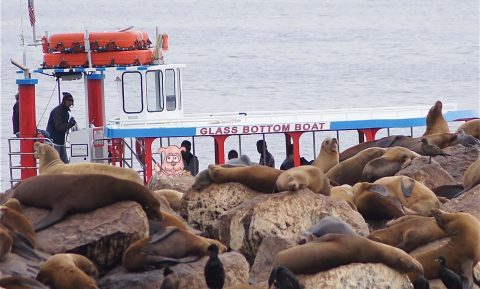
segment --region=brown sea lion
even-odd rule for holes
[[[317,157],[312,164],[312,165],[317,167],[321,169],[325,173],[330,169],[339,163],[339,155],[338,142],[336,138],[327,137],[322,143],[320,151]]]
[[[57,254],[50,257],[45,263],[41,265],[40,270],[35,278],[44,284],[51,286],[57,289],[98,289],[94,280],[98,277],[98,272],[94,264],[87,258],[81,255],[75,254]]]
[[[0,225],[0,260],[1,262],[4,258],[4,256],[10,252],[11,252],[13,243],[13,240],[9,233],[7,229],[3,228]]]
[[[12,276],[1,278],[0,279],[0,288],[15,289],[50,289],[38,281],[34,279],[27,277],[19,275],[14,275],[16,276]]]
[[[273,168],[267,166],[259,165],[232,167],[225,167],[214,165],[208,168],[209,175],[213,182],[218,183],[236,182],[247,186],[256,191],[264,193],[270,193],[274,192],[276,180],[283,171]]]
[[[368,239],[399,248],[407,252],[409,252],[422,245],[441,238],[446,237],[446,235],[437,225],[433,217],[428,217],[413,215],[408,215],[391,221],[387,223],[387,227],[370,233],[367,237]]]
[[[423,133],[424,136],[439,133],[449,133],[450,131],[448,125],[448,124],[444,118],[442,112],[442,102],[440,101],[436,101],[435,103],[430,109],[426,117],[426,130],[424,134]]]
[[[440,208],[440,202],[436,195],[426,186],[410,177],[404,176],[391,176],[382,178],[374,182],[375,184],[384,186],[388,192],[389,196],[396,198],[400,201],[405,211],[409,214],[416,214],[424,216],[430,216],[431,209]]]
[[[451,238],[447,243],[440,247],[412,255],[416,259],[421,263],[424,269],[424,274],[427,279],[434,279],[439,277],[439,263],[434,260],[440,256],[446,257],[447,262],[447,267],[468,280],[472,280],[473,268],[480,259],[480,222],[473,216],[467,213],[460,212],[456,213],[450,213],[444,212],[438,209],[433,209],[432,213],[438,226]],[[415,280],[418,275],[412,272],[408,274],[410,280]]]
[[[472,119],[474,120],[470,120],[459,126],[457,130],[456,131],[457,133],[461,131],[462,130],[467,134],[472,136],[478,139],[480,139],[480,119]]]
[[[315,166],[311,165],[303,165],[305,166],[294,167],[287,170],[281,173],[276,180],[275,189],[276,192],[289,191],[295,191],[307,188],[315,193],[322,194],[328,196],[330,195],[330,186],[329,181],[321,169]]]
[[[353,188],[353,193],[354,195],[353,200],[359,213],[366,218],[371,219],[391,219],[400,217],[405,215],[406,213],[401,203],[397,198],[390,196],[389,192],[382,186],[366,182],[358,182]]]
[[[157,190],[153,192],[156,196],[164,198],[168,203],[170,206],[174,211],[178,211],[180,208],[181,202],[183,195],[183,193],[177,191],[172,189],[160,189],[162,190]]]
[[[15,209],[12,209],[11,204],[19,204],[17,199],[12,198],[10,201],[0,206],[0,224],[16,234],[21,235],[24,240],[33,249],[35,245],[35,231],[33,226],[26,216],[21,213]],[[10,205],[10,208],[4,205]]]
[[[42,175],[29,178],[25,180],[14,189],[13,197],[18,199],[23,205],[38,207],[51,210],[47,216],[34,225],[36,231],[40,230],[56,223],[63,219],[66,215],[77,212],[89,212],[101,207],[107,206],[120,201],[134,201],[140,204],[149,218],[160,221],[162,220],[162,215],[160,211],[160,203],[151,192],[144,186],[134,182],[113,177],[106,175],[67,175]]]
[[[34,145],[34,156],[39,159],[39,169],[40,175],[61,174],[101,174],[132,181],[142,185],[144,185],[143,179],[140,176],[135,170],[128,168],[120,167],[99,163],[85,163],[65,164],[60,158],[57,151],[50,145],[43,143],[36,142]]]
[[[290,270],[295,274],[313,274],[351,263],[382,263],[402,273],[413,272],[420,274],[423,272],[421,264],[405,252],[397,248],[369,240],[365,237],[339,234],[327,234],[317,240],[281,251],[276,255],[273,266],[284,266]]]
[[[130,271],[140,271],[149,270],[155,268],[160,268],[180,263],[186,263],[195,261],[208,254],[207,249],[211,244],[216,244],[221,252],[225,252],[227,248],[223,244],[216,240],[198,236],[184,230],[179,229],[175,227],[166,227],[163,231],[159,231],[155,235],[141,239],[131,244],[124,254],[122,261],[124,267]]]
[[[331,188],[330,196],[332,199],[341,200],[345,200],[352,209],[357,210],[357,208],[353,200],[353,187],[349,185],[342,185],[340,186],[335,186]]]
[[[326,175],[333,184],[340,185],[347,184],[352,186],[356,183],[361,180],[361,175],[366,164],[372,160],[381,156],[386,152],[386,149],[377,147],[373,147],[364,150],[358,153],[354,156],[346,160],[341,162],[329,170]]]
[[[463,184],[464,190],[468,190],[479,184],[480,184],[480,159],[472,163],[467,169],[464,174]]]

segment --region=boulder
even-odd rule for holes
[[[14,253],[10,253],[6,254],[4,258],[0,263],[0,278],[9,276],[20,275],[35,278],[39,271],[41,262],[42,261],[32,260],[29,259]],[[36,250],[37,255],[45,259],[47,259],[51,255]]]
[[[283,192],[275,194],[261,195],[243,203],[221,215],[214,225],[214,233],[222,243],[233,249],[242,252],[252,264],[263,239],[268,236],[277,236],[294,240],[301,231],[309,228],[326,216],[334,216],[341,219],[347,223],[358,233],[363,236],[369,233],[367,225],[361,215],[350,207],[345,201],[340,201],[312,192],[308,188],[294,192]]]
[[[429,160],[429,157],[421,156],[423,157],[418,157],[413,160],[410,165],[396,173],[396,175],[402,175],[410,177],[420,182],[430,189],[433,189],[445,185],[455,185],[459,182],[450,175],[448,171],[446,170],[437,162],[438,158],[432,158],[432,162],[428,164]]]
[[[200,191],[194,190],[189,191],[183,196],[180,214],[186,219],[189,224],[203,232],[207,237],[214,237],[213,226],[214,222],[221,215],[245,201],[249,200],[262,194],[251,189],[239,183],[227,183],[223,184],[212,184]]]
[[[36,233],[36,248],[49,254],[64,253],[77,253],[85,256],[97,265],[101,272],[111,269],[120,263],[124,252],[130,244],[139,239],[146,237],[148,233],[148,224],[146,216],[142,208],[138,203],[130,201],[124,201],[86,213],[76,214],[68,216],[62,221]],[[44,217],[49,211],[32,207],[28,207],[22,212],[34,223]]]
[[[407,274],[402,274],[381,263],[369,263],[365,264],[359,263],[353,263],[348,265],[342,266],[312,275],[297,275],[301,284],[305,285],[305,289],[319,289],[323,288],[336,289],[387,289],[391,288],[400,289],[413,289],[413,286],[406,275]]]
[[[297,245],[297,244],[294,240],[290,240],[275,236],[266,236],[261,243],[250,271],[250,283],[256,284],[262,281],[268,280],[270,274],[273,267],[273,262],[275,257],[277,253],[281,251]]]
[[[128,288],[131,289],[158,289],[163,281],[163,269],[149,271],[136,273],[127,272],[124,267],[118,267],[99,280],[97,284],[102,289]],[[218,256],[222,262],[225,270],[225,287],[243,284],[248,284],[248,275],[249,265],[245,258],[238,252],[227,252]],[[205,257],[195,262],[186,264],[179,264],[170,268],[177,273],[180,281],[179,289],[208,289],[205,283],[204,276],[204,267],[209,257]]]
[[[446,158],[439,156],[433,158],[459,183],[463,183],[463,177],[465,172],[469,165],[480,158],[480,152],[477,147],[472,147],[468,149],[467,153],[465,153],[465,147],[461,145],[454,146],[443,149],[443,151],[451,155]]]
[[[448,211],[457,212],[461,211],[466,212],[471,214],[480,220],[480,185],[478,185],[467,191],[461,195],[445,203],[444,206]]]
[[[160,176],[156,174],[152,176],[152,177],[148,184],[148,188],[152,191],[163,189],[173,189],[182,193],[185,193],[190,190],[194,182],[195,178],[192,176],[180,176],[174,177]]]

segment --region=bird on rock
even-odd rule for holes
[[[217,245],[213,244],[208,247],[207,250],[209,254],[209,258],[204,268],[204,275],[207,286],[211,289],[222,289],[224,285],[225,277],[225,271],[222,263],[218,256],[219,249]]]
[[[440,278],[447,289],[463,289],[462,279],[461,278],[458,274],[451,270],[446,267],[446,258],[443,256],[440,256],[434,260],[439,263],[440,267],[439,270],[439,274]]]
[[[162,283],[160,289],[178,289],[179,287],[179,283],[178,276],[170,267],[166,267],[163,274],[164,276],[163,282]]]
[[[273,268],[269,277],[268,282],[268,288],[270,289],[274,284],[277,289],[303,289],[305,286],[301,285],[295,275],[287,268],[283,266],[278,266]]]
[[[441,149],[437,146],[433,144],[429,144],[427,139],[426,138],[422,138],[421,140],[422,144],[421,147],[422,155],[428,156],[430,157],[429,162],[430,164],[432,156],[436,156],[438,155],[446,157],[446,156],[450,156],[450,154],[446,153]]]
[[[430,289],[429,282],[423,275],[421,276],[412,282],[413,286],[414,289]]]
[[[457,139],[459,143],[463,145],[465,148],[465,153],[467,153],[467,148],[477,145],[480,145],[480,140],[468,134],[467,135],[463,129],[462,129],[458,132],[457,137]]]

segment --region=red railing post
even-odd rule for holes
[[[214,137],[213,135],[215,147],[215,164],[224,164],[225,162],[225,157],[224,146],[225,140],[230,136],[228,135],[215,135]]]
[[[103,88],[103,84],[104,74],[91,74],[87,76],[87,87],[88,117],[88,124],[92,124],[96,127],[102,127],[105,125],[104,116],[104,111]]]
[[[294,151],[293,149],[294,159],[294,165],[296,166],[300,166],[301,162],[300,161],[300,149],[299,140],[303,132],[286,132],[285,134],[290,137],[293,141],[293,145]]]

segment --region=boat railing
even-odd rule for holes
[[[31,155],[35,153],[26,153],[20,151],[20,142],[23,140],[29,140],[45,142],[51,144],[53,147],[53,143],[50,139],[42,137],[27,138],[25,137],[14,137],[8,139],[8,144],[9,150],[8,154],[9,158],[9,166],[10,182],[11,188],[15,184],[21,181],[20,172],[23,169],[39,169],[38,162],[36,166],[31,167],[27,166],[22,166],[20,161],[21,155]]]

